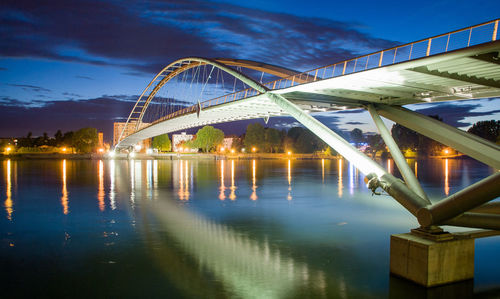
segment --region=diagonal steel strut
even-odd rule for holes
[[[374,106],[379,114],[391,120],[417,132],[428,137],[453,148],[469,156],[494,168],[500,169],[500,146],[474,135],[465,132],[437,120],[401,107],[379,104]]]
[[[349,161],[364,174],[369,181],[368,183],[373,190],[378,187],[382,188],[409,211],[411,213],[416,216],[418,211],[430,205],[429,200],[422,198],[409,188],[400,180],[385,171],[382,167],[367,156],[358,150],[337,134],[313,117],[308,114],[304,111],[281,95],[270,92],[266,92],[267,97],[287,113],[293,117]]]
[[[425,199],[428,199],[426,195],[412,170],[410,168],[405,159],[398,146],[392,137],[389,131],[378,114],[373,105],[368,105],[367,109],[371,115],[385,143],[389,149],[394,160],[404,179],[406,183],[409,187],[411,189],[421,197]]]

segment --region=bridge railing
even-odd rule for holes
[[[439,54],[480,44],[497,40],[499,33],[498,31],[499,19],[491,21],[455,31],[380,51],[337,63],[325,66],[264,84],[268,89],[281,89],[291,87],[306,82],[311,82],[345,75],[357,72],[385,66],[401,62],[408,61],[432,55]]]
[[[353,73],[425,57],[432,55],[439,54],[488,42],[495,41],[499,38],[499,19],[462,29],[380,51],[311,70],[285,78],[279,79],[262,84],[271,90],[282,89],[305,83],[317,81],[341,76]],[[251,87],[240,91],[202,102],[199,104],[201,109],[234,101],[257,95],[260,93]],[[151,123],[151,125],[172,118],[197,111],[197,104],[178,110]]]

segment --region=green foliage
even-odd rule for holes
[[[192,143],[192,147],[201,148],[204,152],[208,152],[216,149],[220,145],[222,144],[224,137],[224,132],[211,126],[205,126],[196,133],[196,139]]]
[[[491,120],[487,121],[479,121],[474,124],[471,128],[469,128],[468,132],[488,140],[493,142],[497,142],[500,141],[499,139],[500,135],[500,121],[498,120]]]
[[[354,128],[350,133],[351,141],[358,145],[363,142],[364,142],[364,138],[362,130],[358,128]]]
[[[82,128],[74,133],[73,138],[73,144],[76,149],[78,153],[88,153],[92,152],[97,147],[98,141],[97,130],[94,128]]]
[[[266,145],[265,134],[265,129],[261,124],[257,123],[252,123],[247,126],[246,134],[245,135],[244,144],[249,150],[253,147],[255,147],[260,150],[263,151]]]
[[[265,131],[265,148],[266,152],[272,152],[277,153],[279,150],[281,146],[282,142],[282,135],[280,131],[276,129],[272,128],[267,128]]]
[[[318,137],[309,130],[301,127],[294,127],[289,130],[287,136],[287,142],[292,143],[294,152],[301,153],[312,153],[318,151],[324,150],[327,146],[325,142],[324,142]]]
[[[366,138],[366,140],[371,150],[376,152],[381,150],[385,150],[386,145],[385,144],[381,136],[382,135],[376,134],[372,135],[368,135]]]
[[[168,136],[168,134],[165,134],[161,135],[154,137],[152,144],[153,148],[157,149],[158,151],[167,152],[171,151],[171,142]]]
[[[394,124],[391,130],[392,136],[402,151],[412,150],[417,152],[420,154],[434,154],[440,152],[442,149],[443,145],[436,141],[419,134],[416,132],[398,124]],[[442,121],[442,119],[437,115],[431,115],[432,118]]]

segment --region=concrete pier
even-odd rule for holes
[[[392,274],[408,279],[418,284],[429,287],[456,282],[473,278],[474,274],[474,238],[454,238],[450,240],[438,241],[429,240],[410,233],[391,235],[390,252],[390,270]]]

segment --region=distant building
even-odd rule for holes
[[[98,132],[98,146],[99,148],[103,148],[104,146],[103,136],[103,132]]]
[[[119,139],[121,135],[126,123],[124,122],[116,122],[114,123],[113,134],[113,148],[119,141]],[[135,132],[136,124],[136,122],[129,122],[123,134],[122,138],[123,138]],[[141,151],[145,151],[146,149],[151,148],[152,140],[151,138],[147,139],[146,139],[139,143],[141,147]],[[148,123],[141,123],[140,129],[148,125]]]
[[[187,148],[183,147],[183,144],[188,141],[192,140],[194,137],[194,135],[184,133],[183,131],[181,134],[173,134],[172,137],[172,150],[175,152],[198,152],[198,149]]]
[[[228,138],[224,138],[222,145],[222,147],[226,149],[226,150],[230,150],[232,148],[233,140],[235,138],[231,137],[226,137]]]

